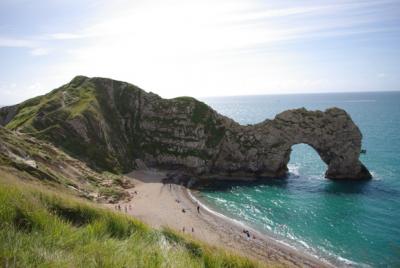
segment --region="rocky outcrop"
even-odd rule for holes
[[[0,126],[3,126],[9,123],[13,118],[16,114],[18,110],[18,105],[12,105],[14,106],[1,107],[0,110]]]
[[[314,148],[321,158],[327,165],[326,177],[333,179],[363,179],[372,177],[359,159],[362,135],[358,128],[345,111],[337,108],[332,108],[325,111],[308,111],[304,109],[289,110],[277,115],[274,120],[270,120],[251,126],[234,128],[234,131],[229,131],[215,166],[219,170],[232,173],[241,172],[269,177],[274,176],[282,176],[286,174],[292,146],[301,143],[307,144]]]
[[[34,101],[28,101],[18,107],[18,111],[7,124],[7,128],[33,133],[36,137],[48,140],[86,161],[95,168],[124,172],[136,168],[138,159],[147,166],[183,169],[197,175],[240,177],[246,176],[269,177],[280,177],[286,175],[292,145],[300,143],[308,144],[316,150],[328,167],[326,177],[334,179],[363,179],[372,177],[359,160],[362,136],[358,128],[344,110],[334,108],[323,111],[308,111],[304,109],[289,110],[280,114],[273,120],[267,120],[256,125],[242,126],[230,119],[219,114],[203,103],[189,97],[183,97],[172,99],[163,99],[152,93],[148,93],[128,83],[102,78],[90,78],[78,76],[69,83]]]

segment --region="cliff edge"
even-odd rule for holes
[[[50,142],[84,161],[96,169],[117,172],[128,172],[144,162],[147,166],[180,169],[197,175],[233,177],[285,177],[292,145],[304,143],[314,148],[328,167],[325,177],[333,179],[367,179],[372,177],[369,172],[359,159],[361,147],[362,134],[351,118],[344,110],[333,108],[322,111],[308,111],[304,108],[285,111],[274,118],[255,125],[242,126],[230,119],[221,115],[205,104],[191,97],[182,97],[171,99],[164,99],[153,93],[148,93],[132,84],[105,78],[92,78],[77,76],[69,83],[45,95],[34,98],[14,106],[0,108],[0,124],[8,129],[26,133]]]

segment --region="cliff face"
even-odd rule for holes
[[[370,173],[359,160],[362,134],[345,111],[337,108],[332,108],[325,111],[308,111],[304,108],[286,111],[277,115],[274,120],[267,120],[261,123],[251,126],[235,128],[227,137],[216,166],[222,170],[229,170],[233,172],[244,171],[262,176],[282,176],[286,174],[292,146],[301,143],[307,144],[314,148],[321,158],[327,165],[326,177],[333,179],[356,179],[371,178]]]
[[[109,79],[78,76],[69,83],[45,95],[25,102],[13,107],[0,108],[0,123],[10,129],[28,133],[38,138],[47,140],[82,159],[93,167],[120,172],[132,170],[140,159],[149,166],[183,169],[199,175],[238,176],[261,176],[272,177],[285,175],[292,145],[299,143],[306,143],[313,147],[328,166],[326,176],[335,179],[356,179],[371,178],[369,173],[359,160],[362,136],[359,130],[345,111],[336,108],[313,112],[300,109],[287,111],[277,115],[275,119],[249,126],[242,126],[230,119],[220,115],[205,104],[189,97],[183,97],[172,99],[163,99],[152,93],[148,93],[130,84]]]

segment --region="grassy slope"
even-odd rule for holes
[[[110,211],[65,194],[56,193],[21,181],[10,173],[0,171],[0,263],[6,267],[178,267],[258,267],[260,264],[216,248],[211,247],[170,230],[159,231],[151,229],[144,224],[121,214]]]
[[[0,266],[7,267],[256,267],[260,265],[246,259],[206,245],[170,230],[154,230],[133,218],[102,208],[87,200],[110,201],[109,197],[105,199],[101,197],[106,190],[123,194],[123,177],[110,174],[100,174],[90,169],[81,162],[69,156],[53,146],[24,134],[15,133],[0,127]],[[26,161],[35,161],[36,165],[30,166]]]
[[[191,97],[181,97],[168,100],[146,92],[130,84],[109,79],[97,78],[90,78],[78,76],[69,83],[58,88],[45,95],[28,100],[18,105],[16,113],[12,120],[5,125],[7,129],[28,134],[42,140],[48,141],[72,155],[84,161],[93,168],[100,171],[107,171],[120,174],[131,170],[133,166],[132,162],[136,159],[148,154],[156,157],[160,154],[183,158],[191,155],[208,161],[212,157],[211,150],[218,146],[225,134],[225,127],[217,122],[214,111],[205,104]],[[206,138],[206,148],[201,149],[171,145],[160,140],[182,140],[184,137],[177,137],[173,128],[183,128],[182,124],[186,124],[185,129],[190,125],[189,131],[197,132],[198,128],[203,127]],[[157,126],[155,130],[141,131],[141,121],[153,123]],[[6,111],[0,109],[0,117],[6,117]],[[165,111],[171,110],[171,106],[174,113],[163,116]],[[144,105],[150,112],[142,112]],[[187,142],[198,141],[194,139]]]
[[[7,267],[233,267],[256,267],[261,265],[216,248],[204,244],[170,230],[156,231],[131,218],[98,207],[94,204],[78,199],[75,195],[98,201],[117,200],[124,197],[124,178],[110,173],[97,173],[78,160],[73,158],[51,145],[27,135],[0,128],[0,265]],[[7,125],[8,129],[19,130],[51,141],[53,134],[60,130],[60,125],[66,120],[81,116],[97,116],[99,102],[94,97],[92,84],[82,84],[84,78],[78,78],[71,83],[46,95],[27,101],[20,105],[17,116]],[[192,117],[195,122],[201,119],[205,109],[200,105]],[[92,148],[84,147],[83,155],[103,155],[96,151],[90,154]],[[47,113],[46,121],[36,120]],[[71,139],[70,133],[64,133],[67,141]],[[35,166],[29,165],[27,161],[35,161]],[[110,163],[115,163],[114,159],[110,156]],[[68,88],[68,95],[62,92]],[[97,148],[99,144],[93,144],[93,148]]]
[[[100,173],[91,169],[84,163],[72,157],[50,144],[39,140],[25,134],[15,133],[0,126],[0,169],[7,170],[12,173],[32,182],[39,182],[43,185],[60,188],[69,189],[71,193],[96,201],[109,202],[115,202],[120,199],[127,198],[129,194],[123,189],[132,186],[126,177],[109,173],[108,172]],[[27,160],[35,162],[34,166],[27,164]]]
[[[105,92],[95,90],[95,85],[84,77],[78,76],[69,83],[58,88],[45,95],[30,99],[18,105],[18,109],[16,115],[5,127],[10,130],[18,130],[40,139],[49,141],[68,152],[85,159],[89,163],[100,170],[108,170],[115,173],[122,170],[117,158],[104,149],[105,145],[100,143],[98,140],[94,140],[89,143],[82,142],[82,138],[77,135],[66,122],[75,119],[86,120],[95,124],[104,120],[101,115],[98,101],[96,96],[99,93],[103,94]]]

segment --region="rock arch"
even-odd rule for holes
[[[325,175],[329,179],[367,179],[372,177],[369,172],[359,159],[362,135],[360,131],[345,111],[337,108],[332,108],[325,111],[309,111],[303,108],[301,109],[289,110],[279,114],[272,120],[267,120],[259,124],[239,127],[227,134],[222,151],[213,167],[220,171],[226,171],[230,174],[245,174],[251,173],[261,176],[270,177],[285,176],[287,172],[287,166],[290,158],[291,146],[303,143],[312,147],[326,164],[328,168]]]

